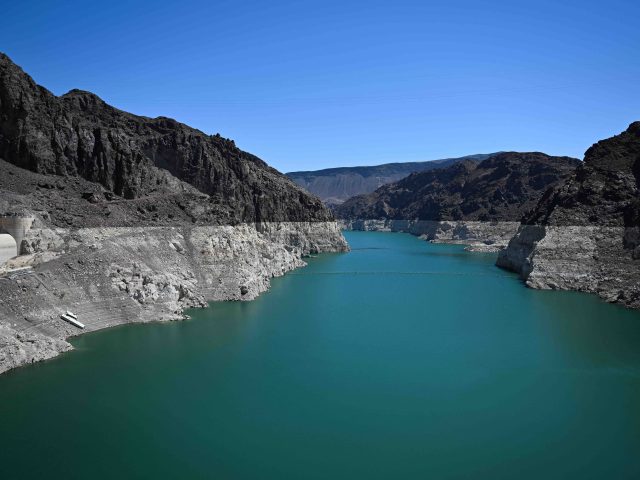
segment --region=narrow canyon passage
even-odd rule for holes
[[[212,303],[208,309],[191,311],[192,321],[113,328],[74,339],[75,350],[49,362],[15,370],[0,377],[0,450],[5,478],[41,478],[48,475],[69,478],[114,478],[108,472],[143,478],[416,478],[631,478],[640,474],[640,415],[636,406],[640,403],[640,313],[605,303],[594,296],[572,292],[537,291],[525,288],[516,276],[494,267],[495,255],[464,252],[462,246],[429,244],[405,233],[345,232],[353,251],[343,254],[325,254],[309,259],[309,266],[273,280],[272,289],[254,301]],[[29,461],[35,456],[56,460],[45,464]]]

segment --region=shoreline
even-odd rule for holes
[[[546,225],[522,225],[504,250],[500,252],[496,265],[509,271],[517,273],[525,284],[531,288],[545,290],[569,290],[595,294],[608,303],[618,304],[630,309],[640,310],[640,284],[638,280],[638,264],[631,249],[626,248],[623,240],[629,229],[623,226],[576,225],[568,226]]]
[[[467,245],[465,250],[473,252],[495,253],[504,249],[518,230],[521,222],[502,222],[458,221],[448,220],[438,221],[416,220],[361,219],[357,220],[338,220],[343,230],[370,231],[380,231],[408,233],[433,243],[446,243]]]
[[[517,274],[526,287],[538,290],[558,290],[595,294],[607,303],[616,304],[632,310],[640,310],[640,285],[637,281],[638,272],[633,259],[633,252],[625,248],[622,240],[629,229],[618,226],[607,227],[578,225],[561,226],[525,225],[517,222],[437,221],[378,220],[340,220],[344,230],[398,232],[411,234],[432,243],[463,244],[466,251],[482,253],[497,253],[496,265],[500,268]]]
[[[183,303],[172,313],[161,317],[151,318],[162,306],[161,302],[147,305],[149,308],[142,309],[140,316],[130,321],[116,322],[80,331],[74,329],[69,325],[58,319],[52,319],[68,327],[63,338],[53,339],[63,342],[62,348],[44,352],[46,356],[34,357],[30,361],[26,361],[13,365],[0,371],[0,376],[25,366],[53,359],[64,353],[69,352],[75,349],[69,340],[83,335],[117,327],[134,324],[157,323],[165,323],[173,321],[185,321],[191,319],[190,315],[185,312],[191,309],[209,308],[217,302],[228,301],[248,301],[253,300],[271,288],[271,278],[281,277],[307,265],[303,259],[311,254],[310,250],[306,252],[298,250],[299,255],[293,263],[272,274],[269,278],[264,278],[265,282],[255,285],[256,289],[252,289],[250,296],[241,295],[239,299],[236,295],[218,295],[214,298],[192,297],[193,303]],[[562,288],[539,286],[528,281],[519,274],[520,279],[524,286],[536,290],[574,291],[579,293],[594,294],[603,302],[611,304],[616,304],[627,309],[636,310],[620,302],[612,301],[593,289]],[[441,238],[434,240],[427,240],[431,243],[454,245],[467,245],[466,251],[473,253],[499,253],[494,250],[486,250],[471,248],[474,244],[467,239],[450,240]],[[371,228],[376,224],[368,224],[369,228],[358,229],[342,228],[346,231],[366,231],[386,233],[406,233],[424,239],[421,235],[399,229],[388,228],[382,229]],[[348,245],[347,248],[332,250],[327,249],[317,253],[338,253],[348,251]],[[520,273],[513,269],[507,268],[497,262],[496,266],[501,269],[509,271],[516,274]],[[4,319],[0,323],[0,340],[3,340],[3,331],[6,327]],[[237,227],[193,227],[206,229],[211,228],[233,229]],[[123,233],[130,234],[128,227],[118,227]],[[0,354],[0,368],[2,365],[3,358]],[[157,230],[163,230],[167,227],[157,227]],[[25,342],[32,342],[26,336]],[[177,227],[168,227],[176,231]],[[0,276],[0,282],[6,278]],[[283,249],[288,250],[286,244]],[[24,334],[24,330],[17,334]],[[150,230],[145,228],[140,230]]]
[[[250,301],[270,288],[270,280],[305,265],[304,256],[312,253],[348,251],[348,246],[336,222],[275,222],[232,226],[124,227],[74,229],[35,228],[30,231],[27,240],[33,253],[26,257],[15,257],[34,267],[21,273],[0,277],[4,292],[0,313],[0,374],[20,366],[49,359],[73,348],[68,338],[122,324],[183,320],[187,308],[204,307],[211,301],[231,300]],[[67,310],[74,312],[86,327],[81,331],[58,317]]]

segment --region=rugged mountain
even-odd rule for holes
[[[415,172],[426,171],[444,167],[463,161],[481,162],[492,154],[478,154],[461,157],[419,162],[391,163],[374,166],[342,167],[311,171],[290,172],[286,175],[309,192],[316,195],[327,204],[339,204],[351,197],[372,192],[382,185],[397,181]]]
[[[640,122],[634,122],[623,133],[595,144],[586,151],[584,161],[567,182],[546,193],[535,208],[523,220],[522,226],[498,259],[498,265],[519,272],[529,285],[537,288],[572,289],[597,293],[605,299],[640,308]]]
[[[419,220],[436,221],[452,220],[483,221],[519,221],[525,213],[535,206],[546,190],[564,180],[580,164],[577,159],[566,157],[554,157],[536,152],[529,153],[505,152],[494,155],[479,163],[466,160],[447,167],[413,174],[397,182],[383,186],[371,194],[354,197],[334,209],[338,218],[354,220],[359,219]]]
[[[61,185],[75,179],[87,181],[84,203],[103,204],[125,200],[145,200],[156,207],[153,215],[142,215],[141,220],[154,215],[161,221],[170,222],[170,216],[175,210],[190,211],[190,218],[197,222],[223,224],[272,221],[326,221],[332,219],[331,215],[317,199],[303,191],[292,182],[258,158],[237,148],[233,141],[216,135],[211,136],[166,117],[148,118],[127,113],[110,106],[92,93],[75,90],[58,97],[36,83],[4,54],[0,54],[0,158],[16,166],[33,172],[52,176],[51,185]],[[66,197],[66,189],[55,188],[52,197]],[[77,216],[70,219],[77,225],[83,225],[83,219]]]
[[[0,247],[22,254],[0,264],[0,373],[14,367],[48,358],[71,348],[67,337],[125,323],[181,319],[185,308],[204,306],[211,300],[250,300],[268,288],[272,278],[304,265],[303,256],[316,252],[348,250],[346,243],[330,211],[319,201],[256,157],[237,148],[232,141],[204,133],[167,118],[145,118],[114,109],[91,93],[74,90],[59,98],[37,84],[5,55],[0,54]],[[85,326],[82,331],[60,317],[68,310],[74,312]]]

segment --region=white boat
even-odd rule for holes
[[[60,317],[64,320],[73,325],[81,329],[85,329],[85,325],[74,318],[66,314],[62,314]]]
[[[76,320],[77,320],[78,316],[73,313],[68,310],[67,310],[65,314],[70,317]]]

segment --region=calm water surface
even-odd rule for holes
[[[495,256],[465,253],[460,246],[431,245],[409,235],[355,231],[346,235],[354,251],[311,259],[308,267],[273,281],[273,290],[251,303],[213,303],[209,309],[192,312],[192,321],[116,328],[74,339],[76,350],[57,359],[0,376],[0,478],[200,478],[243,479],[546,478],[640,478],[640,314],[601,302],[595,297],[577,293],[536,291],[524,288],[517,278],[494,267]]]

